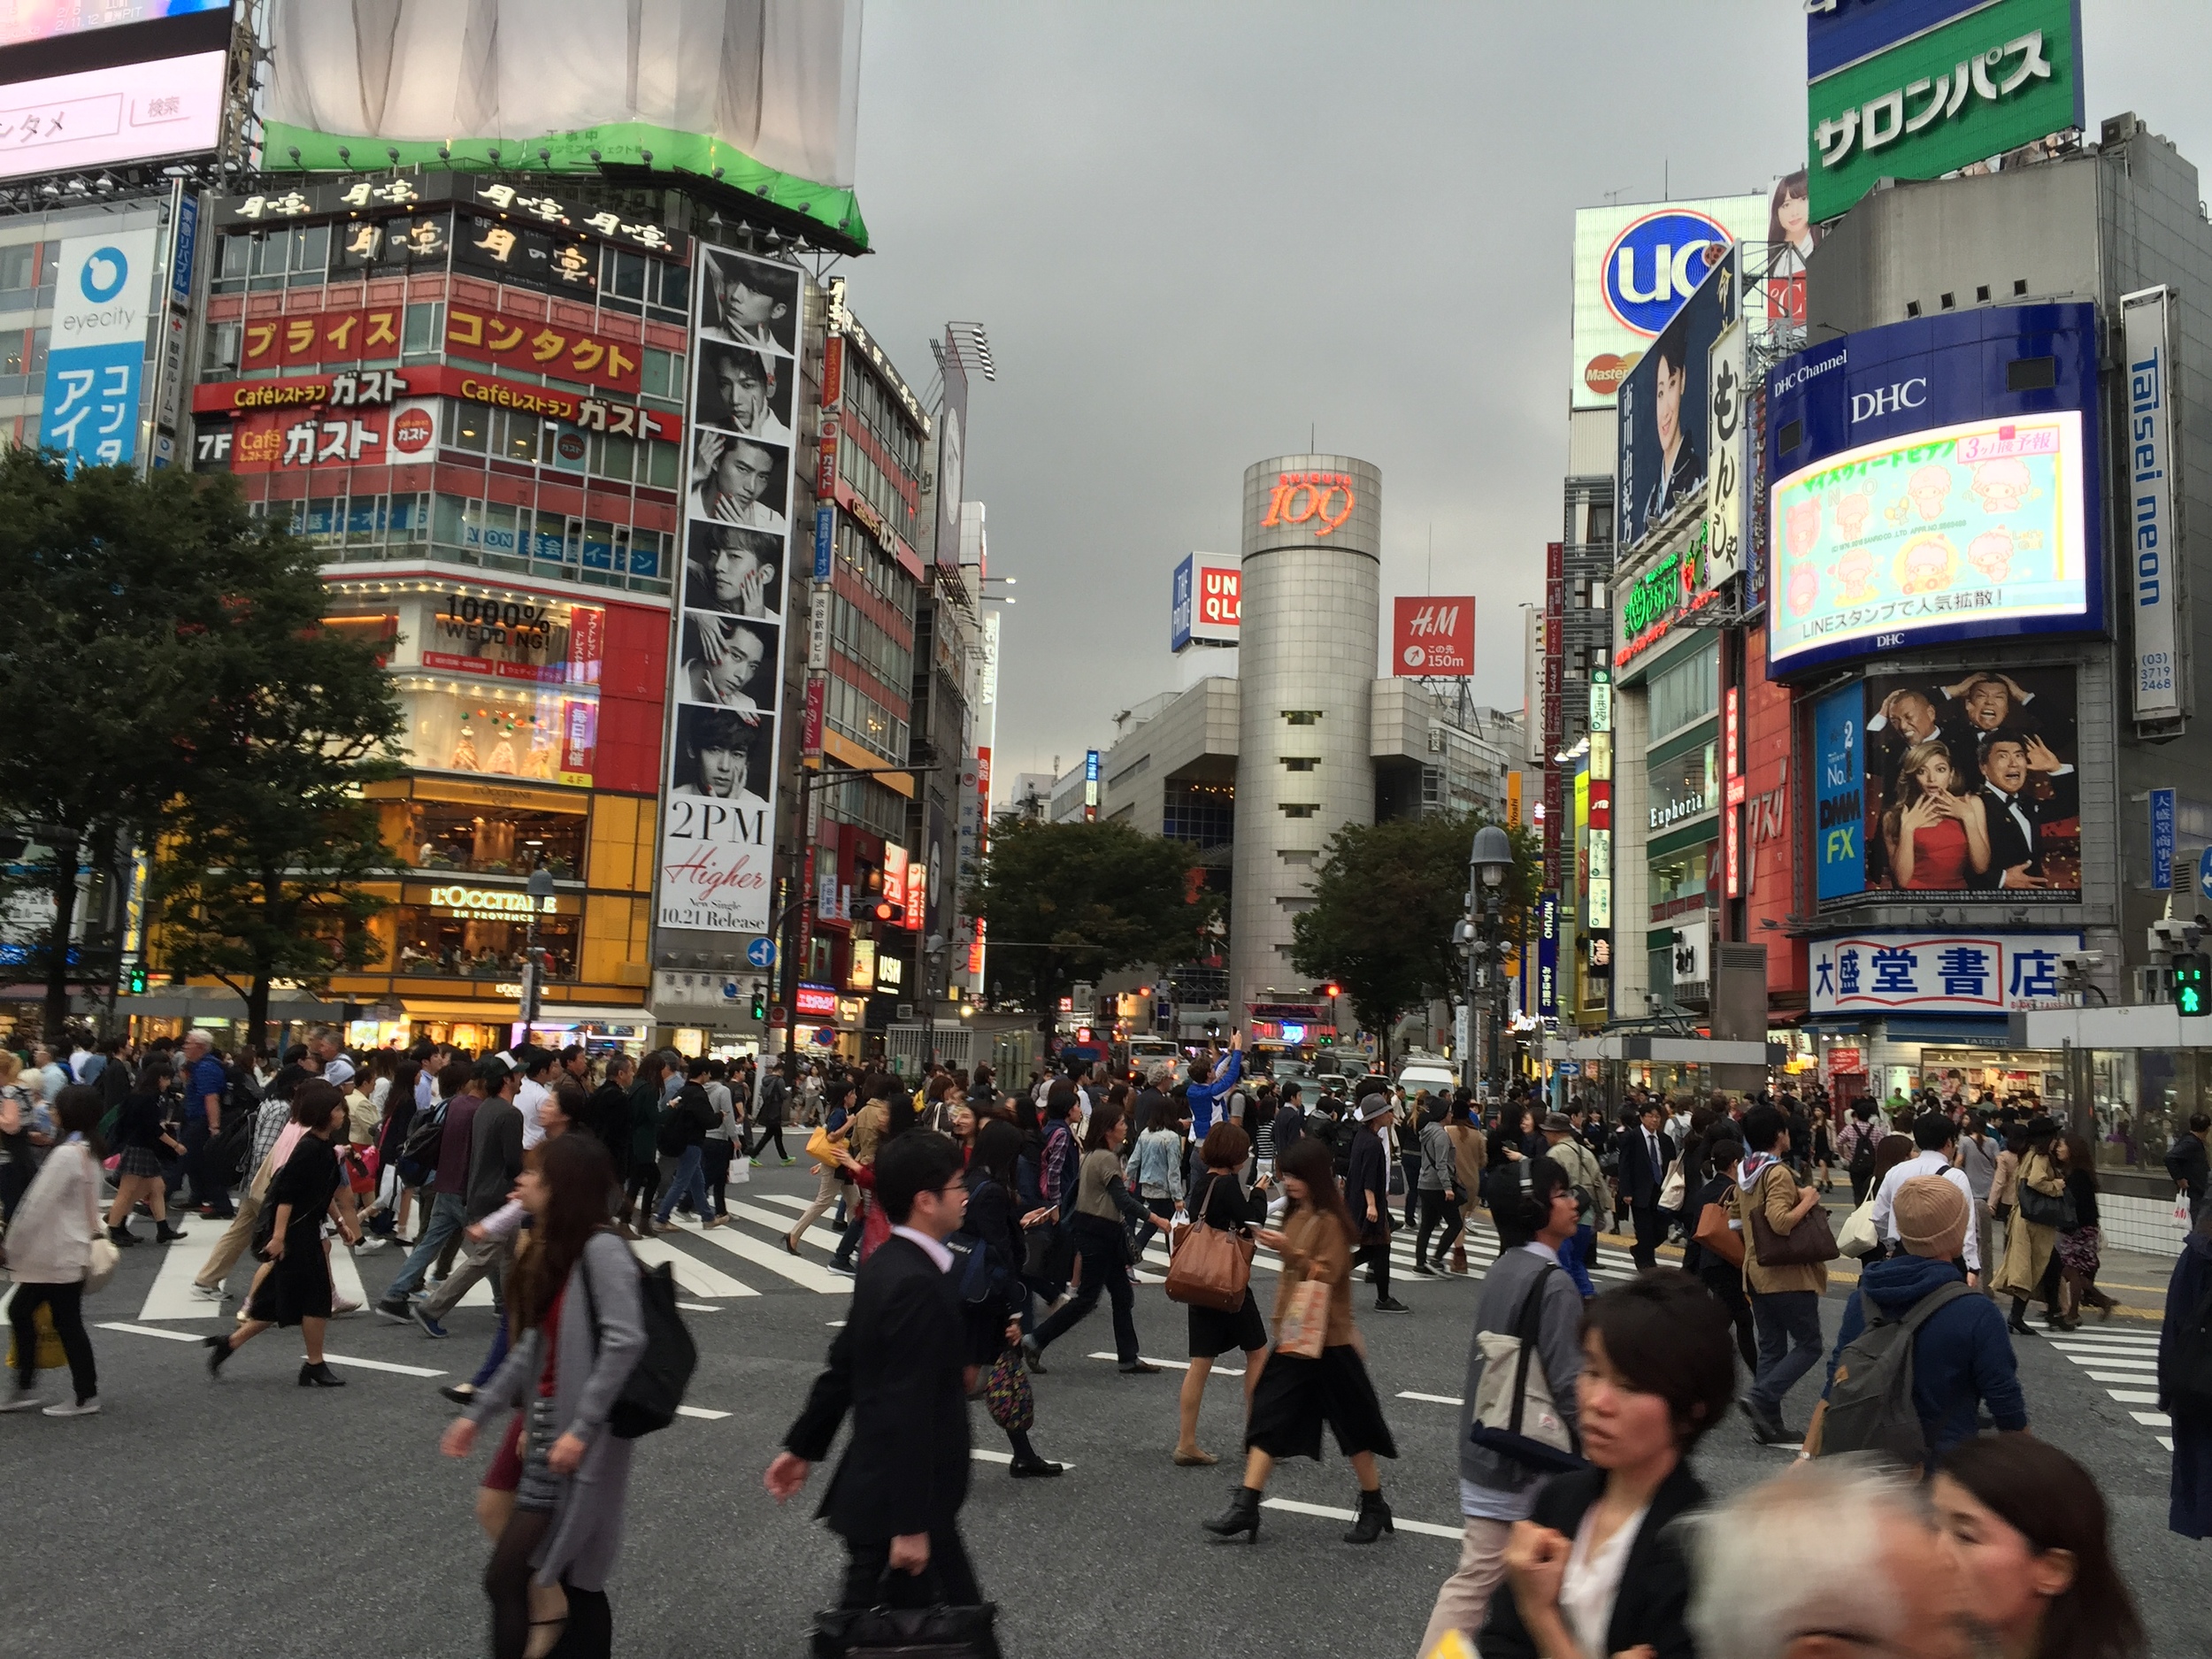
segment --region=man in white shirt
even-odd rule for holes
[[[1967,1174],[1954,1164],[1951,1157],[1958,1138],[1957,1125],[1945,1115],[1931,1111],[1915,1120],[1912,1132],[1918,1155],[1888,1171],[1875,1196],[1872,1225],[1878,1238],[1893,1245],[1900,1241],[1893,1210],[1897,1193],[1905,1182],[1922,1175],[1939,1175],[1955,1185],[1964,1198],[1971,1216],[1975,1201]],[[1970,1226],[1964,1236],[1962,1258],[1970,1286],[1978,1286],[1981,1281],[1982,1260],[1978,1230]]]
[[[540,1109],[549,1092],[545,1081],[553,1064],[553,1054],[527,1042],[513,1050],[513,1062],[523,1076],[514,1100],[523,1119],[523,1148],[526,1152],[539,1145],[547,1136],[540,1119]]]

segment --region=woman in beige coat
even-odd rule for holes
[[[2047,1325],[2057,1317],[2055,1275],[2053,1270],[2057,1228],[2029,1219],[2026,1199],[2030,1191],[2050,1199],[2062,1196],[2065,1179],[2052,1150],[2057,1125],[2050,1118],[2036,1118],[2027,1126],[2027,1146],[2020,1159],[2015,1190],[2020,1202],[2008,1225],[2003,1261],[1991,1285],[1992,1294],[2013,1298],[2008,1329],[2016,1335],[2033,1335],[2024,1318],[2028,1300],[2039,1297],[2045,1303]]]

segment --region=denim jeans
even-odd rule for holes
[[[665,1225],[677,1202],[686,1195],[691,1196],[696,1214],[702,1225],[715,1216],[703,1173],[703,1147],[695,1144],[685,1148],[679,1160],[672,1178],[662,1196],[655,1218],[656,1225]]]
[[[1558,1264],[1575,1284],[1581,1295],[1586,1300],[1596,1294],[1587,1268],[1595,1247],[1595,1229],[1594,1225],[1581,1224],[1571,1237],[1563,1241],[1557,1252]]]
[[[1755,1410],[1767,1418],[1779,1419],[1782,1400],[1793,1385],[1822,1359],[1824,1347],[1819,1315],[1819,1294],[1806,1290],[1778,1293],[1753,1293],[1750,1297],[1759,1357],[1758,1371],[1746,1395]]]
[[[403,1297],[419,1287],[431,1263],[435,1261],[447,1240],[465,1225],[465,1202],[463,1194],[437,1193],[421,1242],[410,1254],[400,1272],[383,1293],[385,1301]]]

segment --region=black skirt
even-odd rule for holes
[[[1191,1358],[1211,1358],[1233,1350],[1248,1353],[1266,1347],[1268,1339],[1263,1321],[1248,1285],[1240,1308],[1231,1312],[1194,1305],[1187,1305],[1189,1352]]]
[[[248,1311],[251,1318],[288,1327],[310,1317],[327,1319],[333,1311],[333,1292],[330,1274],[318,1230],[303,1240],[296,1227],[288,1236],[285,1255],[274,1263],[252,1296]]]
[[[1364,1451],[1395,1459],[1395,1443],[1357,1351],[1348,1345],[1326,1347],[1318,1360],[1271,1351],[1252,1402],[1245,1446],[1279,1458],[1300,1456],[1318,1460],[1321,1454],[1321,1429],[1325,1420],[1333,1431],[1340,1452],[1348,1458]]]

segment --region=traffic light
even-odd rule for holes
[[[892,926],[902,926],[904,919],[904,905],[886,897],[878,902],[875,908],[875,915],[878,920]]]
[[[2173,954],[2171,964],[2174,1003],[2181,1017],[2204,1017],[2212,1013],[2212,1003],[2208,1002],[2208,957],[2204,953],[2186,952]]]
[[[1340,996],[1341,991],[1340,984],[1332,980],[1322,987],[1322,993],[1325,997],[1333,1001]]]
[[[128,994],[134,995],[145,995],[149,981],[147,968],[142,964],[134,964],[129,969],[128,980]]]
[[[751,1003],[751,1017],[756,1021],[764,1020],[767,1010],[767,988],[764,981],[755,981],[752,988]]]

